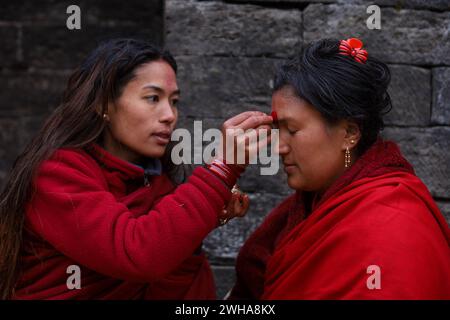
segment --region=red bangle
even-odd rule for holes
[[[240,167],[239,165],[235,164],[230,164],[228,163],[224,160],[221,161],[221,162],[229,167],[229,169],[233,171],[238,177],[245,171],[245,167]]]
[[[213,162],[211,165],[218,168],[223,171],[228,175],[234,176],[236,179],[240,177],[234,172],[233,171],[230,167],[223,163],[217,162]]]
[[[239,175],[234,171],[230,168],[230,166],[217,159],[207,166],[207,168],[223,181],[230,189],[233,187],[240,175]]]
[[[222,180],[227,187],[231,189],[234,184],[236,180],[234,177],[228,175],[224,172],[220,170],[220,169],[216,167],[211,166],[206,168],[209,170],[216,176],[221,180]]]
[[[224,163],[236,176],[240,177],[240,176],[245,170],[245,168],[243,168],[238,165],[228,164],[225,161]]]

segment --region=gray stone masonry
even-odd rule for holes
[[[58,104],[70,72],[99,41],[116,36],[138,36],[166,46],[175,56],[179,65],[179,85],[182,91],[179,126],[192,129],[194,120],[202,120],[204,129],[219,128],[225,119],[245,110],[253,109],[270,112],[271,79],[277,65],[299,52],[312,40],[328,37],[338,38],[359,37],[363,40],[370,54],[388,63],[392,73],[391,93],[394,108],[385,118],[387,126],[382,135],[399,143],[402,151],[429,189],[450,223],[450,0],[239,0],[227,1],[163,0],[33,1],[29,0],[17,1],[2,1],[0,18],[0,187],[4,183],[13,161]],[[204,242],[217,282],[218,297],[222,298],[234,283],[234,262],[240,248],[245,240],[271,210],[293,191],[288,188],[282,169],[276,176],[259,176],[259,169],[252,165],[240,181],[241,188],[250,195],[251,207],[246,216],[212,232]],[[66,27],[66,8],[71,4],[79,4],[82,14],[82,29],[70,31]],[[372,3],[381,7],[381,30],[369,30],[366,25],[367,16],[366,9]]]

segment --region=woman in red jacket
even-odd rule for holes
[[[275,122],[280,130],[279,152],[282,157],[289,187],[297,191],[272,211],[262,224],[248,239],[239,254],[237,261],[237,282],[231,293],[230,299],[450,299],[450,234],[448,226],[426,187],[416,175],[395,144],[381,139],[378,134],[383,125],[382,115],[389,110],[391,104],[387,90],[390,79],[389,67],[367,54],[358,38],[346,40],[320,40],[309,45],[300,56],[281,67],[275,77],[272,104]]]
[[[249,199],[244,197],[242,206],[237,196],[230,191],[246,165],[230,165],[218,158],[209,166],[196,168],[184,184],[183,170],[171,163],[169,141],[178,117],[177,105],[180,93],[176,81],[176,63],[171,55],[144,42],[128,39],[107,41],[91,53],[70,78],[61,104],[46,122],[40,132],[17,159],[6,187],[1,196],[0,218],[0,296],[4,299],[205,299],[216,298],[212,274],[201,245],[205,236],[222,222],[246,212]],[[259,112],[245,112],[225,122],[223,128],[249,129],[271,124],[272,118]]]

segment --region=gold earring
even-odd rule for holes
[[[351,167],[350,166],[351,162],[351,156],[349,148],[347,146],[345,153],[345,168]]]
[[[103,119],[106,120],[107,120],[107,116],[108,117],[106,113],[103,114]]]

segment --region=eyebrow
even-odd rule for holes
[[[144,89],[152,89],[159,92],[163,93],[164,91],[165,90],[157,86],[153,85],[147,85],[142,88]],[[181,93],[179,89],[178,89],[174,91],[170,94],[173,95],[180,95],[180,93]]]
[[[278,117],[277,122],[278,123],[286,123],[288,121],[294,121],[295,119],[289,116],[287,117],[281,117],[283,118]]]

